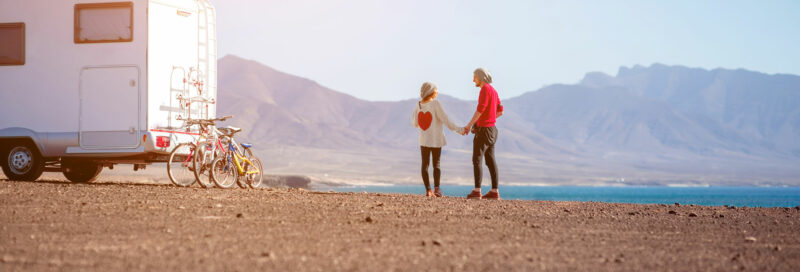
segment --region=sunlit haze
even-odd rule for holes
[[[368,100],[396,100],[416,97],[422,81],[436,81],[443,93],[466,99],[475,99],[476,91],[471,82],[471,71],[480,65],[492,71],[501,97],[508,98],[552,83],[576,83],[586,72],[597,71],[615,74],[619,67],[657,63],[707,68],[741,68],[763,72],[800,74],[800,50],[795,49],[800,39],[800,2],[794,1],[429,1],[383,1],[361,0],[348,1],[270,0],[217,0],[220,56],[232,54],[256,60],[279,70],[309,78],[331,88]]]

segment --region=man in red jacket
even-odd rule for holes
[[[479,68],[474,71],[474,82],[476,86],[481,88],[476,111],[468,125],[465,128],[464,136],[475,124],[473,146],[473,159],[475,187],[471,193],[466,197],[470,199],[499,199],[498,184],[498,171],[494,152],[494,148],[498,135],[498,131],[495,125],[497,117],[503,116],[503,109],[497,93],[491,85],[492,81],[491,76],[487,70],[483,68]],[[481,196],[482,168],[482,162],[485,155],[485,161],[490,173],[492,184],[492,189],[485,195]]]

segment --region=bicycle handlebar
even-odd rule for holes
[[[187,125],[192,125],[196,124],[201,125],[214,125],[216,121],[225,121],[229,119],[234,117],[232,115],[228,115],[220,118],[208,119],[194,119],[188,118],[190,119],[184,119],[181,117],[176,118],[176,120],[181,120],[185,121]]]
[[[227,115],[220,118],[208,119],[191,119],[193,118],[184,119],[181,117],[175,118],[175,120],[184,121],[187,123],[195,124],[206,123],[212,123],[218,121],[224,121],[233,118],[233,115]]]

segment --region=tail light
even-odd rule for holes
[[[157,136],[156,139],[156,146],[161,148],[165,148],[170,146],[170,138],[167,136]]]

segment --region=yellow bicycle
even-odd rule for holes
[[[229,127],[220,129],[226,137],[228,146],[224,154],[215,158],[211,164],[211,178],[216,185],[221,188],[231,188],[235,183],[242,187],[258,188],[262,186],[263,170],[260,160],[251,152],[252,145],[247,143],[237,144],[233,137],[234,134],[241,131],[241,129]]]

